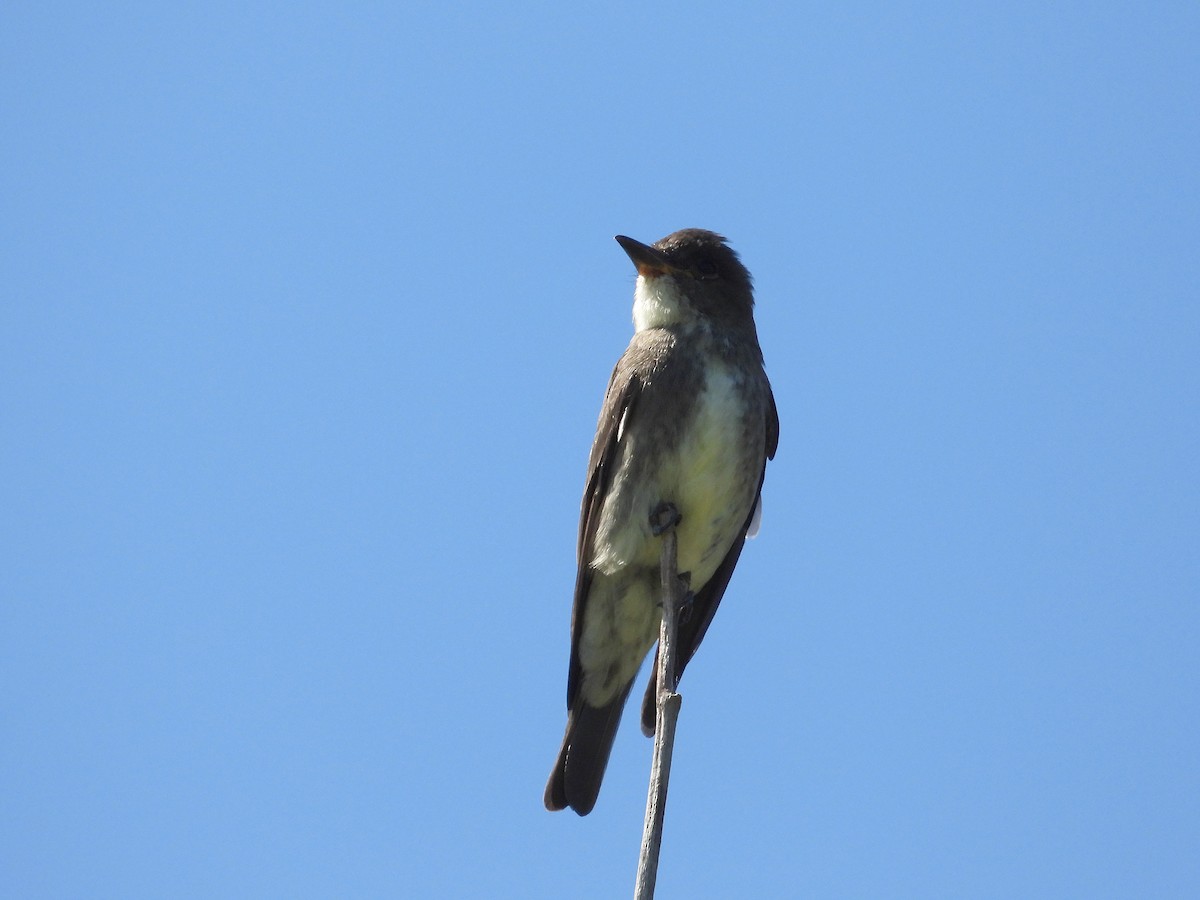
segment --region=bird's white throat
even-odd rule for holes
[[[636,330],[640,331],[677,324],[689,317],[687,302],[683,295],[675,278],[669,275],[660,275],[650,278],[639,274],[636,284],[633,311],[633,320]]]

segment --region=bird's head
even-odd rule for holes
[[[700,229],[685,229],[673,233],[649,246],[624,235],[615,238],[636,266],[638,273],[634,307],[634,323],[637,330],[693,323],[732,327],[752,327],[753,294],[751,275],[723,237],[713,232]]]

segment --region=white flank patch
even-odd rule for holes
[[[760,531],[762,519],[763,502],[760,495],[756,503],[754,511],[745,536],[749,539],[753,539],[757,537]]]

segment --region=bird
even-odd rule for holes
[[[660,541],[652,517],[668,508],[677,516],[677,569],[689,592],[677,639],[675,682],[705,636],[758,514],[767,460],[774,458],[779,440],[778,413],[764,366],[753,315],[752,276],[724,237],[706,229],[679,230],[649,245],[620,234],[615,238],[637,269],[633,309],[634,334],[609,380],[588,462],[579,526],[567,690],[568,718],[564,737],[543,796],[548,811],[570,808],[582,817],[594,808],[625,704],[640,666],[658,637],[661,622]],[[642,730],[651,736],[655,728],[655,666],[642,704]]]

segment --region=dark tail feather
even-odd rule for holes
[[[656,730],[657,700],[657,678],[659,666],[659,655],[656,647],[653,663],[650,672],[649,682],[643,700],[641,715],[641,731],[648,737],[653,737]]]
[[[598,708],[589,706],[581,697],[577,699],[577,708],[570,713],[562,746],[545,791],[544,800],[547,809],[553,811],[569,807],[582,816],[588,814],[594,807],[631,684],[607,706]]]
[[[648,737],[653,737],[656,730],[657,702],[657,676],[659,664],[659,651],[656,647],[653,664],[645,693],[643,699],[641,714],[641,731]],[[681,654],[676,657],[675,674],[676,686],[682,677],[683,671],[695,650],[695,646],[691,646],[691,653]]]
[[[680,625],[678,629],[674,679],[677,686],[687,665],[697,649],[715,610],[709,611],[705,610],[706,618],[701,619],[695,618],[695,610],[704,597],[703,593],[694,599],[691,613]],[[656,726],[659,655],[660,649],[656,646],[653,663],[643,701],[641,713],[641,729],[646,736],[651,737],[655,734]]]

